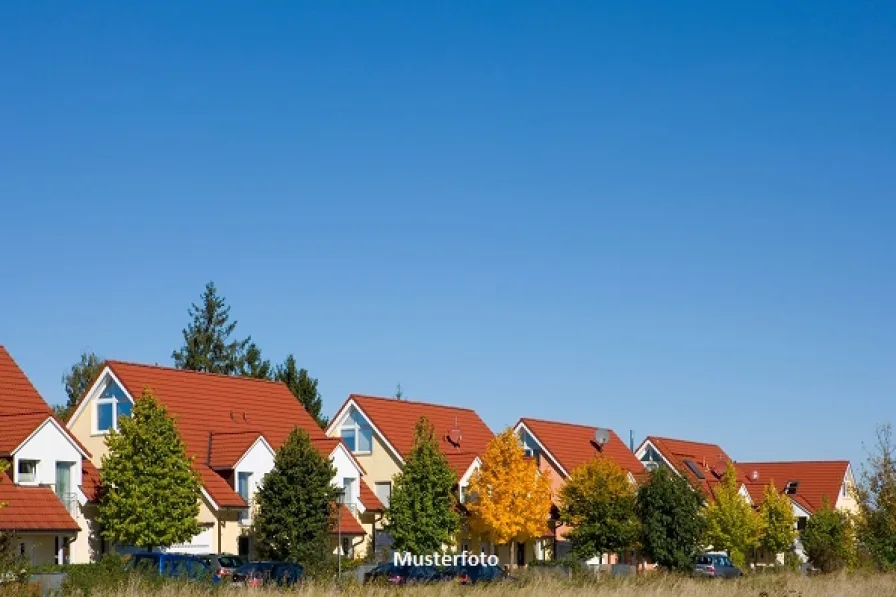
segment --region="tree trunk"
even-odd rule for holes
[[[515,553],[516,541],[511,539],[509,546],[510,569],[513,570],[516,568],[516,562]]]

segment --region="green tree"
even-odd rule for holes
[[[270,361],[262,358],[261,351],[254,342],[250,342],[246,348],[239,367],[238,375],[260,379],[272,379],[273,373],[273,369]]]
[[[845,568],[852,563],[855,553],[855,537],[851,522],[847,514],[841,511],[832,509],[826,496],[820,508],[808,520],[801,536],[802,545],[811,564],[825,572],[832,572]]]
[[[254,529],[258,554],[263,559],[288,561],[300,563],[311,571],[319,570],[328,563],[329,534],[335,521],[337,489],[332,483],[336,470],[328,458],[320,453],[312,444],[309,433],[296,427],[276,453],[273,469],[263,478],[256,496],[257,508],[254,519]]]
[[[701,512],[703,499],[699,491],[695,491],[686,479],[661,466],[652,471],[648,481],[638,489],[636,511],[641,522],[641,549],[648,558],[665,569],[684,572],[688,572],[692,569],[695,557],[699,552],[705,528]]]
[[[172,354],[176,368],[232,375],[240,372],[244,361],[244,354],[251,341],[250,337],[243,340],[230,340],[238,322],[229,320],[230,309],[224,297],[219,296],[213,282],[208,282],[201,297],[201,305],[192,304],[188,312],[193,321],[183,330],[184,344],[180,350],[175,350]]]
[[[862,478],[855,492],[859,507],[856,529],[860,548],[864,556],[880,569],[892,569],[896,563],[896,459],[892,436],[892,428],[890,424],[878,426],[876,446],[863,467]]]
[[[763,502],[760,511],[760,515],[762,532],[760,544],[768,553],[773,554],[787,553],[796,539],[797,535],[794,523],[795,521],[790,500],[782,494],[778,493],[772,481],[765,489]]]
[[[60,420],[66,421],[74,410],[82,396],[86,393],[90,386],[96,379],[103,367],[103,361],[90,351],[84,351],[81,355],[79,361],[73,365],[70,370],[62,376],[62,380],[68,400],[64,406],[54,407],[55,413]]]
[[[735,566],[744,567],[747,553],[759,546],[762,531],[761,520],[748,501],[740,494],[737,473],[733,463],[729,462],[721,482],[715,491],[715,501],[706,508],[705,515],[707,526],[705,539],[714,549],[727,551]]]
[[[640,528],[636,512],[637,492],[627,473],[612,460],[603,458],[592,460],[574,470],[560,492],[559,506],[561,522],[573,528],[566,536],[572,542],[572,551],[575,556],[585,560],[608,553],[616,553],[633,548],[638,540]]]
[[[120,431],[111,430],[106,436],[107,453],[102,457],[101,476],[102,490],[98,514],[98,521],[104,538],[110,541],[143,548],[164,547],[188,541],[201,531],[198,520],[201,485],[173,419],[169,416],[165,406],[157,402],[147,387],[134,405],[131,417],[121,417],[118,422]]]
[[[458,479],[439,448],[432,423],[422,417],[415,426],[414,443],[401,472],[394,477],[390,503],[386,516],[387,522],[386,529],[392,536],[394,550],[420,554],[441,551],[443,545],[449,542],[456,532],[459,524],[459,517],[455,510],[456,502],[453,491]]]
[[[304,368],[298,369],[294,356],[290,353],[282,365],[278,365],[274,373],[274,379],[287,385],[291,392],[318,424],[322,428],[326,428],[329,420],[322,413],[322,398],[318,390],[318,380],[309,376],[308,371]]]

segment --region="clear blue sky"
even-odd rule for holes
[[[525,415],[609,426],[624,436],[654,434],[719,442],[737,459],[860,458],[877,422],[895,419],[896,387],[896,6],[891,2],[752,2],[748,4],[652,2],[188,2],[31,2],[0,5],[0,337],[50,403],[63,401],[62,374],[86,347],[111,358],[167,364],[205,282],[215,280],[240,325],[274,361],[291,352],[319,379],[328,414],[352,392],[390,395],[399,381],[410,398],[475,407],[495,431]]]

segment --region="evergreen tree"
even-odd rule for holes
[[[715,491],[715,501],[706,508],[705,515],[707,526],[705,539],[714,549],[727,551],[733,563],[739,567],[744,567],[746,560],[746,555],[753,549],[759,546],[762,528],[759,517],[750,504],[740,493],[736,470],[733,463],[729,462],[721,482]]]
[[[760,544],[768,553],[777,555],[788,551],[795,542],[797,535],[791,502],[785,495],[778,493],[772,481],[765,489],[763,502],[760,511],[760,516],[762,532]]]
[[[79,361],[72,366],[69,372],[63,375],[62,380],[68,400],[65,405],[54,409],[57,416],[61,421],[66,421],[73,411],[79,401],[87,391],[92,383],[96,380],[103,367],[103,361],[92,352],[86,351],[81,354]]]
[[[272,379],[273,371],[270,361],[262,358],[261,351],[254,342],[250,342],[246,348],[238,373],[240,376],[249,377],[260,379]]]
[[[322,398],[318,390],[318,380],[309,376],[307,369],[298,369],[294,356],[290,353],[282,365],[277,366],[274,375],[274,379],[279,382],[285,383],[292,393],[323,430],[328,425],[328,419],[322,413]]]
[[[573,528],[565,537],[571,541],[573,554],[585,560],[608,553],[617,553],[633,548],[639,537],[639,523],[636,513],[637,492],[626,471],[610,459],[602,458],[592,460],[574,470],[560,492],[560,521]]]
[[[199,305],[194,303],[187,312],[193,321],[183,330],[184,344],[180,350],[175,350],[172,354],[176,368],[231,375],[240,373],[244,358],[244,354],[251,341],[249,337],[243,340],[230,340],[238,322],[229,320],[230,309],[224,297],[219,296],[213,282],[209,282],[206,286]]]
[[[432,424],[424,417],[416,424],[413,447],[401,472],[394,477],[389,509],[386,514],[387,522],[386,529],[393,538],[392,549],[419,554],[441,551],[443,544],[447,544],[457,531],[459,521],[453,489],[457,482],[457,478],[439,447]]]
[[[256,495],[257,509],[254,520],[254,528],[258,554],[262,559],[288,561],[302,564],[310,571],[319,570],[328,562],[329,534],[335,522],[337,489],[332,483],[336,470],[328,458],[320,453],[312,444],[309,434],[303,429],[295,428],[276,454],[273,468],[264,478]]]
[[[533,460],[526,458],[518,437],[510,427],[491,440],[482,456],[480,468],[473,474],[467,489],[468,500],[465,504],[470,514],[469,527],[475,536],[485,538],[498,545],[509,544],[511,562],[515,562],[516,543],[542,536],[546,531],[551,508],[551,488],[549,479],[541,474]]]
[[[874,452],[870,453],[862,472],[862,479],[856,490],[856,495],[859,505],[857,524],[858,539],[863,554],[880,569],[890,569],[896,566],[896,457],[892,437],[892,428],[890,424],[884,424],[877,429],[877,443]]]
[[[830,503],[826,496],[822,502],[822,507],[813,514],[807,522],[801,537],[802,544],[810,563],[824,572],[831,572],[843,569],[851,564],[855,555],[855,538],[850,519],[846,513],[831,508]]]
[[[701,513],[703,498],[699,492],[694,490],[686,479],[662,466],[651,472],[648,482],[638,489],[636,510],[641,522],[641,547],[645,555],[658,565],[668,570],[690,572],[701,547],[701,541],[705,528]]]
[[[198,520],[201,485],[197,474],[192,468],[192,458],[188,457],[174,421],[168,416],[167,409],[156,401],[148,389],[144,389],[142,396],[136,401],[131,417],[121,417],[118,422],[120,431],[111,430],[106,436],[107,454],[102,457],[101,475],[102,491],[98,514],[98,521],[104,538],[110,541],[143,548],[166,547],[191,540],[200,530]]]

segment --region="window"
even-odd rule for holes
[[[74,463],[68,462],[56,462],[55,470],[55,491],[57,496],[71,512],[74,504],[72,492],[71,479],[71,473]]]
[[[352,453],[368,454],[372,452],[372,428],[366,420],[357,411],[352,410],[340,429],[340,436]]]
[[[110,381],[107,384],[101,395],[96,400],[96,431],[99,433],[104,433],[111,429],[117,429],[117,419],[122,416],[131,416],[131,403],[121,390],[115,383]]]
[[[344,556],[353,557],[353,547],[351,541],[349,537],[342,537],[342,552]]]
[[[238,485],[237,490],[239,495],[249,504],[249,508],[246,510],[241,510],[238,519],[240,524],[244,524],[249,520],[251,507],[249,492],[251,477],[252,476],[251,472],[240,472],[238,475]]]
[[[390,503],[391,495],[391,482],[375,482],[375,493],[380,502],[386,507],[388,508]]]
[[[341,499],[342,499],[341,503],[346,504],[350,504],[354,503],[353,488],[354,478],[343,478],[342,493]]]
[[[789,481],[785,486],[784,493],[788,495],[792,495],[796,494],[798,489],[799,483],[798,481]]]
[[[32,460],[19,460],[17,465],[18,469],[18,473],[17,478],[19,483],[37,483],[37,473],[38,461]]]
[[[844,497],[848,497],[849,495],[849,490],[848,485],[845,481],[842,485],[841,490],[841,496]]]
[[[801,531],[805,530],[807,523],[807,517],[798,517],[797,520],[797,530]]]

